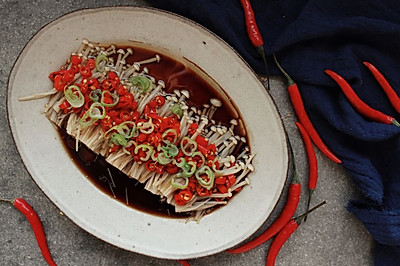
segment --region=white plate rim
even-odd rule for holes
[[[256,223],[253,227],[248,230],[247,234],[216,249],[204,251],[199,253],[193,252],[182,254],[173,254],[166,252],[149,250],[132,247],[128,247],[114,242],[114,239],[107,239],[107,237],[89,226],[82,223],[68,211],[64,212],[73,222],[86,231],[95,236],[109,243],[124,249],[155,257],[171,259],[184,259],[193,258],[210,255],[222,251],[235,245],[247,238],[259,228],[269,216],[277,203],[285,183],[288,171],[288,159],[287,138],[284,127],[276,106],[271,97],[268,94],[269,100],[273,102],[273,107],[279,118],[281,128],[283,135],[283,140],[285,163],[284,179],[281,177],[282,181],[279,188],[274,196],[274,202],[273,206],[269,206],[268,214],[264,215],[264,218]],[[154,12],[162,15],[174,17],[183,21],[193,27],[210,35],[235,54],[254,76],[257,76],[254,72],[239,54],[235,50],[219,37],[199,24],[181,16],[165,11],[149,7],[132,7],[120,6],[118,7],[107,7],[83,9],[71,12],[57,18],[45,25],[34,34],[21,51],[15,63],[9,76],[7,91],[7,96],[11,94],[10,89],[16,69],[28,46],[37,38],[38,34],[55,24],[59,21],[79,13],[84,14],[92,12],[100,12],[112,9],[117,10],[125,10]],[[23,161],[25,167],[36,184],[53,203],[63,211],[63,207],[61,203],[51,197],[33,175],[30,168],[26,162],[27,158],[22,154],[24,153],[20,146],[16,137],[15,138],[16,130],[15,125],[12,121],[12,103],[9,101],[10,97],[7,97],[7,106],[8,119],[15,145]]]

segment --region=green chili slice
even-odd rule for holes
[[[112,107],[117,105],[119,101],[119,97],[118,94],[109,92],[110,91],[103,91],[101,94],[101,99],[100,101],[102,105],[108,107]],[[103,102],[105,101],[106,94],[110,95],[113,101],[112,103],[107,103]]]
[[[99,72],[104,72],[105,68],[106,65],[108,61],[108,57],[104,54],[100,54],[96,57],[95,62],[96,70]]]
[[[190,177],[194,175],[192,174],[196,174],[195,173],[197,166],[196,168],[196,163],[190,161],[183,165],[182,170],[182,176],[185,177],[189,178]]]
[[[133,86],[137,87],[139,92],[143,94],[147,92],[149,92],[153,89],[153,85],[152,81],[148,78],[144,76],[135,75],[137,76],[132,76],[129,80]]]
[[[185,136],[186,137],[183,137],[180,143],[181,149],[184,154],[188,156],[192,156],[197,149],[197,142],[194,140],[190,138]]]
[[[169,144],[169,143],[165,146],[160,148],[163,150],[163,154],[167,157],[170,158],[176,157],[179,152],[179,150],[177,146],[173,144]]]
[[[186,165],[186,161],[185,158],[181,157],[183,158],[180,158],[180,162],[179,162],[176,160],[174,160],[175,165],[180,168],[182,168],[185,163]]]
[[[89,98],[94,102],[99,102],[101,97],[102,93],[100,89],[96,89],[92,91],[89,94]]]
[[[128,145],[128,141],[125,138],[125,137],[118,133],[113,133],[111,136],[110,143],[126,147]]]
[[[83,128],[93,125],[97,120],[102,119],[105,117],[106,112],[104,106],[97,102],[94,102],[90,107],[79,120],[79,125]]]
[[[183,112],[181,108],[180,104],[176,103],[171,107],[172,114],[173,113],[179,116],[180,118],[183,114]]]
[[[137,126],[137,127],[140,131],[141,132],[145,134],[149,134],[153,132],[154,130],[154,124],[152,122],[152,118],[150,117],[148,122],[142,123],[142,124]]]
[[[164,155],[166,154],[162,153],[158,153],[157,160],[157,162],[161,164],[161,165],[165,165],[169,164],[172,160],[172,159]]]
[[[117,132],[123,136],[127,139],[128,139],[132,138],[136,130],[136,126],[135,122],[131,121],[126,121],[116,126],[116,128]]]
[[[189,178],[187,178],[183,177],[176,175],[171,178],[171,186],[178,189],[183,189],[187,188],[187,187],[189,183]]]
[[[171,143],[175,143],[176,142],[178,138],[178,134],[176,130],[174,129],[167,129],[162,135],[162,141],[167,144]],[[166,138],[167,136],[171,134],[172,132],[173,136],[174,134],[173,141],[168,141]]]
[[[146,144],[140,144],[135,147],[134,153],[137,155],[140,149],[141,149],[146,152],[146,156],[144,157],[140,157],[140,160],[144,161],[148,161],[150,158],[153,152],[153,147],[150,146]]]
[[[65,98],[70,105],[75,108],[78,108],[83,106],[85,101],[85,99],[79,87],[75,85],[71,85],[64,89],[64,94]]]
[[[104,118],[106,114],[106,110],[105,110],[104,106],[103,106],[99,103],[93,103],[90,107],[87,112],[88,112],[90,117],[96,119],[102,119]]]
[[[207,165],[203,165],[205,166],[200,167],[198,171],[195,174],[196,178],[200,185],[209,190],[210,189],[213,187],[215,175],[213,171]]]

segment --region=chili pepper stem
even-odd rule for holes
[[[400,127],[400,123],[395,119],[393,119],[392,124],[396,126]]]
[[[256,49],[257,51],[261,56],[264,62],[265,67],[266,71],[267,85],[267,89],[270,90],[270,85],[269,74],[269,70],[266,58],[265,51],[263,46],[257,46]]]
[[[7,202],[13,204],[14,204],[14,200],[8,199],[6,199],[0,198],[0,201]]]
[[[276,57],[275,53],[273,53],[273,58],[275,63],[277,67],[280,71],[285,77],[287,81],[287,85],[289,86],[295,84],[295,83],[291,77],[289,75],[282,67],[279,63]]]
[[[311,199],[312,197],[312,195],[314,191],[313,189],[309,189],[308,192],[308,197],[307,204],[306,215],[304,217],[304,222],[306,222],[308,214],[307,212],[309,211]]]
[[[306,216],[310,213],[317,209],[327,203],[325,202],[327,201],[324,201],[320,203],[312,208],[308,210],[304,213],[294,218],[296,222],[300,225],[300,224],[305,216]]]

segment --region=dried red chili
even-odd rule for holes
[[[246,252],[264,243],[270,239],[278,233],[288,222],[293,216],[297,208],[300,196],[301,188],[301,184],[294,168],[294,177],[290,185],[289,184],[289,189],[286,203],[280,215],[267,230],[251,241],[246,243],[243,245],[234,249],[227,250],[228,253],[232,253],[234,254]]]
[[[311,140],[305,129],[300,122],[296,122],[296,126],[297,126],[303,141],[305,148],[308,160],[308,170],[309,168],[308,177],[308,191],[307,212],[309,209],[312,195],[317,184],[318,174],[318,165],[315,153],[312,144]],[[306,221],[307,217],[306,215],[304,219]]]
[[[249,38],[252,44],[256,49],[263,59],[266,70],[267,84],[267,88],[270,90],[268,65],[267,64],[266,57],[264,49],[264,41],[257,25],[255,17],[254,12],[251,5],[250,0],[240,0],[242,7],[244,11],[245,20],[246,28],[248,35]]]
[[[276,64],[279,69],[287,80],[287,87],[290,99],[295,112],[301,124],[303,125],[311,139],[321,152],[334,162],[341,163],[342,161],[334,155],[322,140],[318,133],[315,129],[306,112],[302,98],[299,90],[297,84],[293,80],[284,70],[280,65],[276,58],[274,53],[273,57]]]
[[[380,85],[387,96],[391,104],[399,114],[400,112],[400,98],[384,76],[375,66],[368,62],[363,62],[364,65],[368,68],[375,78]]]
[[[400,127],[400,125],[395,118],[385,114],[371,107],[366,103],[362,100],[359,97],[355,92],[347,81],[341,76],[335,72],[328,69],[324,72],[333,79],[339,86],[346,97],[352,105],[360,114],[373,121],[382,123],[387,124],[392,124]]]
[[[32,228],[38,244],[44,258],[49,265],[54,266],[58,265],[54,261],[52,257],[49,249],[47,243],[46,236],[44,231],[43,226],[37,214],[34,210],[23,198],[17,198],[13,200],[9,200],[1,199],[0,200],[4,201],[9,202],[25,216],[30,224]]]

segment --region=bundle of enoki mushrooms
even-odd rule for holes
[[[188,106],[189,92],[185,90],[174,90],[168,93],[162,80],[157,80],[149,74],[149,68],[161,60],[159,55],[134,63],[134,48],[118,49],[113,45],[104,47],[84,39],[77,52],[72,54],[60,69],[50,74],[49,78],[53,81],[53,89],[48,92],[19,99],[28,100],[50,96],[44,111],[50,121],[60,128],[64,128],[68,134],[76,139],[76,150],[81,142],[95,153],[104,157],[108,163],[117,168],[129,177],[145,184],[145,188],[174,206],[176,212],[190,212],[196,221],[215,207],[226,204],[233,194],[249,183],[248,172],[255,170],[251,163],[253,157],[244,137],[235,135],[234,130],[238,123],[233,118],[227,126],[213,120],[213,115],[222,104],[220,100],[214,98],[200,107]]]

